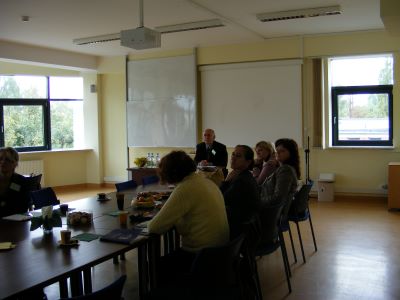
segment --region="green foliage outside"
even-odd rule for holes
[[[52,148],[55,149],[73,148],[74,143],[73,126],[73,112],[72,108],[68,106],[68,103],[62,102],[55,102],[51,104],[51,136]]]
[[[5,146],[20,147],[27,147],[40,146],[44,145],[44,118],[41,106],[33,105],[8,105],[4,107],[4,130]],[[65,102],[54,102],[51,103],[51,137],[52,149],[56,149],[73,148],[74,144],[73,123],[73,108]],[[34,88],[22,91],[13,77],[2,77],[6,79],[0,80],[0,98],[13,99],[26,99],[39,98],[37,90]]]
[[[41,106],[4,106],[4,126],[5,146],[39,146],[43,145],[43,121],[42,117],[43,115]]]

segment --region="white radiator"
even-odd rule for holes
[[[16,169],[16,173],[27,176],[33,173],[35,175],[42,174],[41,183],[41,187],[45,186],[44,173],[43,160],[33,160],[31,161],[19,161]]]

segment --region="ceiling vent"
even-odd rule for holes
[[[263,22],[279,21],[283,20],[298,19],[322,16],[337,15],[342,13],[340,6],[331,6],[327,7],[311,8],[307,9],[295,10],[275,12],[258,14],[256,15],[257,19]]]
[[[109,34],[96,36],[84,38],[73,39],[73,43],[77,45],[83,45],[96,43],[107,42],[111,41],[120,40],[121,33],[113,33],[113,34]]]
[[[155,30],[156,30],[162,34],[169,33],[181,32],[183,31],[198,30],[203,29],[220,27],[225,26],[221,20],[219,19],[211,19],[209,20],[200,21],[196,22],[184,23],[179,24],[156,27],[155,26]]]

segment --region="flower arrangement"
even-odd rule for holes
[[[62,227],[62,222],[61,217],[58,211],[53,211],[53,207],[51,206],[45,206],[47,207],[42,207],[42,213],[40,216],[36,216],[32,217],[30,231],[36,230],[37,228],[42,227],[44,231],[50,231],[55,227]]]
[[[135,158],[134,162],[136,166],[140,167],[144,167],[145,166],[147,162],[147,158],[145,157],[139,157]]]

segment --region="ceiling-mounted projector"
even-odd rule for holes
[[[120,42],[121,40],[121,45],[127,47],[132,48],[138,50],[146,49],[157,48],[161,47],[161,33],[157,31],[148,28],[144,27],[139,27],[135,29],[125,30],[121,31]]]
[[[121,46],[132,48],[138,50],[157,48],[161,47],[161,34],[174,33],[183,31],[204,29],[209,28],[221,27],[226,25],[221,20],[217,19],[205,20],[187,23],[156,27],[155,30],[145,27],[143,23],[143,0],[139,0],[139,19],[140,23],[138,28],[132,29],[120,31],[122,32],[103,35],[74,39],[73,44],[82,45],[120,40]]]

